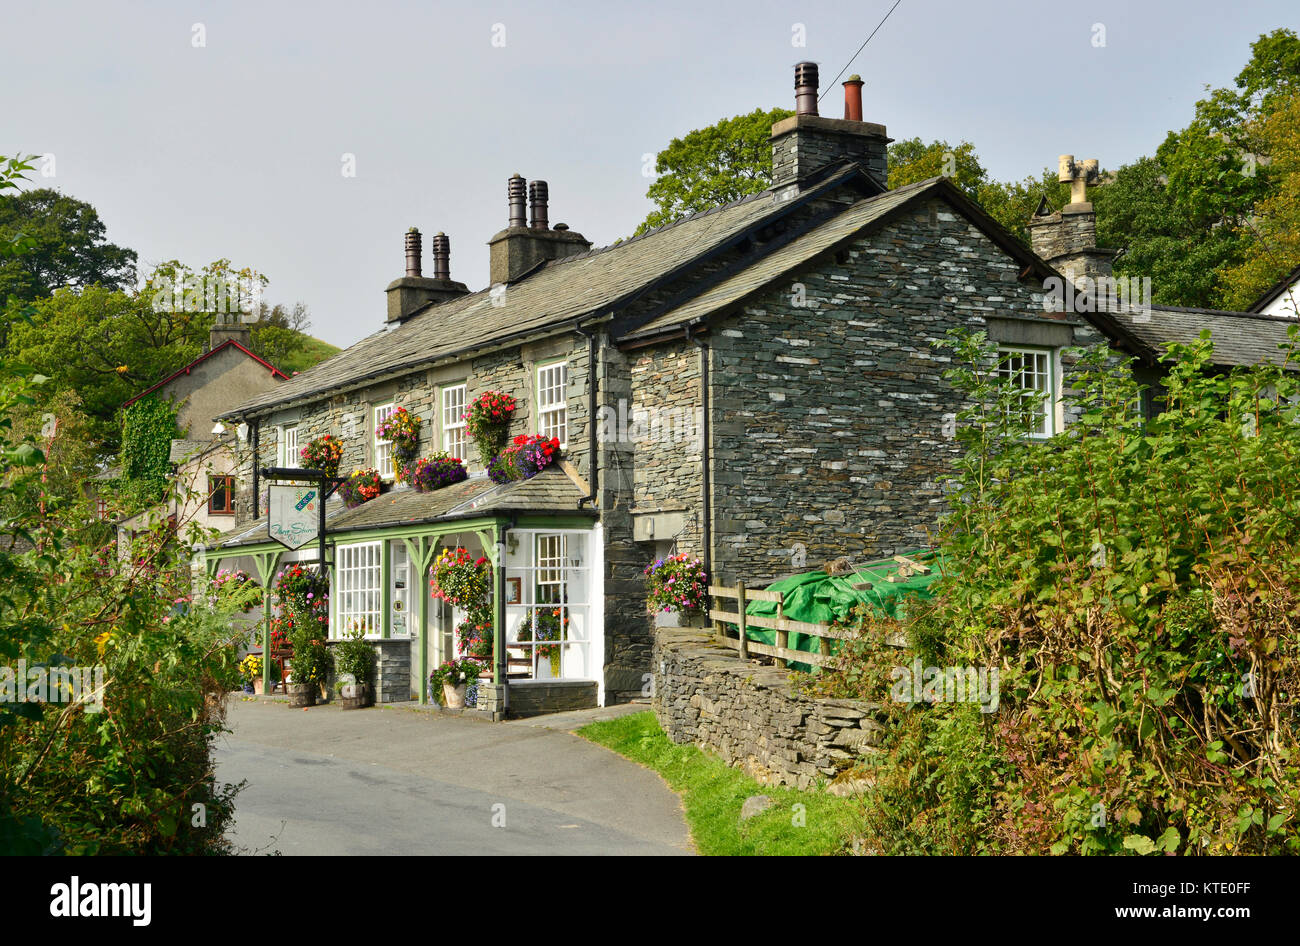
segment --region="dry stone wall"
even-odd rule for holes
[[[884,717],[879,704],[850,700],[815,699],[793,691],[790,672],[757,664],[714,642],[708,630],[659,628],[655,634],[653,707],[663,730],[675,744],[697,744],[739,767],[761,783],[809,788],[819,779],[830,779],[861,755],[874,751],[883,734]]]

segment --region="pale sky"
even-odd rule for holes
[[[650,209],[643,159],[687,131],[760,107],[793,107],[793,63],[818,61],[824,90],[894,2],[707,2],[437,3],[109,2],[10,4],[0,16],[0,154],[53,154],[53,178],[33,177],[32,186],[53,186],[98,208],[111,241],[137,250],[144,265],[173,257],[197,267],[223,256],[269,275],[268,301],[308,304],[315,335],[344,347],[384,323],[384,287],[403,272],[402,233],[412,225],[425,232],[425,274],[430,274],[429,237],[441,229],[452,239],[452,276],[477,290],[487,285],[488,239],[506,224],[506,179],[513,173],[550,182],[550,221],[566,223],[600,247],[630,234]],[[864,119],[886,125],[892,138],[970,140],[993,177],[1009,179],[1035,174],[1067,152],[1112,169],[1154,151],[1168,130],[1185,125],[1206,85],[1227,86],[1249,57],[1249,43],[1279,26],[1300,31],[1295,0],[1101,2],[904,0],[848,71],[864,78]],[[822,114],[839,117],[843,97],[838,84],[825,96]],[[346,154],[355,158],[355,176],[344,176]]]

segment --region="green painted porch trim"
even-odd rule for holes
[[[271,578],[274,574],[283,549],[272,549],[252,555],[263,591],[262,649],[263,653],[263,693],[268,692],[270,681],[269,668],[271,664],[270,629],[272,607],[271,602]]]
[[[380,635],[383,640],[391,637],[391,619],[392,597],[391,581],[392,577],[392,561],[390,541],[386,539],[380,542],[381,560],[381,622]]]
[[[379,539],[413,538],[421,536],[436,537],[465,532],[475,532],[481,529],[490,528],[505,521],[509,517],[501,516],[486,516],[469,519],[385,527],[344,532],[328,533],[330,540],[337,545],[350,544]]]
[[[427,681],[431,670],[429,664],[428,591],[427,587],[428,573],[437,545],[436,541],[426,535],[400,539],[407,549],[410,560],[418,571],[414,590],[418,590],[418,600],[417,604],[419,628],[419,685],[417,689],[420,705],[428,705]]]

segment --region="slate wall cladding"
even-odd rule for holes
[[[1017,281],[1019,265],[942,201],[936,200],[794,273],[715,326],[713,384],[714,574],[723,581],[767,581],[847,554],[867,560],[930,544],[945,500],[941,481],[959,451],[956,441],[943,435],[945,415],[959,409],[959,395],[942,377],[949,358],[930,346],[952,328],[985,329],[989,316],[1043,318],[1041,288]],[[1074,345],[1102,340],[1091,328],[1075,326]],[[808,563],[801,569],[791,563],[796,542],[806,549]],[[1063,386],[1068,389],[1072,360],[1063,358]],[[805,306],[796,305],[797,283],[803,286]]]
[[[761,783],[808,788],[818,779],[830,779],[860,756],[874,751],[884,733],[884,718],[879,705],[860,701],[810,698],[791,689],[791,672],[740,659],[737,653],[712,642],[708,631],[660,629],[655,634],[653,708],[662,728],[673,743],[700,745],[745,771]]]

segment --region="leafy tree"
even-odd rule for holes
[[[170,442],[181,435],[177,423],[177,407],[154,394],[137,401],[124,410],[122,422],[121,481],[125,496],[141,505],[148,505],[158,501],[165,490],[170,469]]]
[[[0,310],[6,309],[10,303],[29,303],[63,287],[82,288],[97,284],[113,289],[127,289],[135,279],[136,255],[134,251],[107,242],[105,226],[92,205],[50,189],[39,189],[0,197],[0,239],[11,241],[21,235],[26,241],[26,251],[20,256],[0,260]]]
[[[975,153],[974,145],[965,141],[954,147],[946,141],[937,140],[925,145],[919,137],[894,142],[888,148],[889,188],[893,189],[931,178],[944,176],[973,198],[977,198],[981,187],[987,182],[988,175]]]
[[[777,108],[767,111],[757,109],[750,114],[733,117],[675,139],[657,155],[655,169],[659,177],[650,185],[646,195],[658,206],[635,231],[637,235],[673,222],[687,215],[718,206],[767,189],[772,183],[771,129],[773,124],[794,114],[789,110]]]
[[[1240,261],[1225,268],[1222,274],[1221,296],[1225,305],[1232,308],[1248,308],[1266,291],[1300,264],[1300,90],[1284,100],[1274,99],[1278,108],[1260,123],[1260,135],[1270,160],[1269,170],[1276,182],[1275,190],[1255,205],[1252,215],[1238,231],[1244,242],[1240,252]]]

